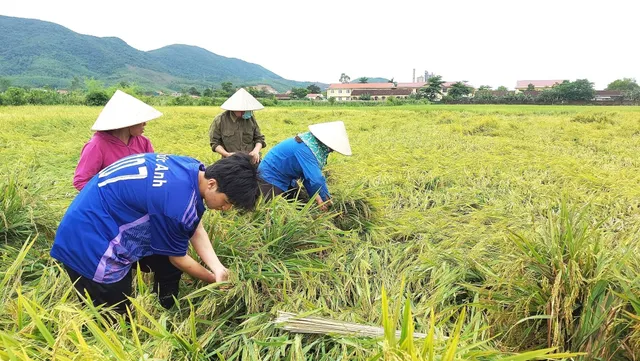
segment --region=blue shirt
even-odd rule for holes
[[[318,161],[313,153],[305,143],[300,143],[296,142],[295,138],[289,138],[274,146],[266,155],[259,165],[258,169],[263,180],[279,188],[284,191],[288,190],[290,185],[298,179],[302,179],[304,187],[309,195],[312,196],[318,191],[323,200],[328,200],[330,196],[327,187],[325,179]]]
[[[162,154],[148,153],[126,157],[108,166],[91,179],[70,205],[59,225],[50,255],[85,277],[99,283],[113,283],[122,279],[139,259],[151,255],[185,256],[189,243],[206,209],[199,192],[198,181],[199,171],[205,168],[200,162],[192,158]]]

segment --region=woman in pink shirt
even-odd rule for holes
[[[76,189],[80,190],[100,171],[121,158],[134,154],[155,152],[150,140],[142,135],[147,121],[160,117],[162,113],[136,98],[121,91],[117,90],[101,112],[92,129],[96,131],[90,141],[84,145],[74,176],[73,184]]]

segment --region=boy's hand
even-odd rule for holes
[[[213,272],[215,276],[215,282],[222,282],[227,281],[229,277],[229,273],[228,269],[223,266],[213,270]]]

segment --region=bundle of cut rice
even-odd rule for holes
[[[349,336],[368,337],[376,338],[384,336],[384,329],[380,327],[366,325],[316,317],[298,317],[293,313],[278,311],[278,317],[274,322],[284,329],[291,332]],[[427,334],[419,333],[414,333],[414,338],[425,338]],[[400,338],[401,332],[396,330],[396,336]]]

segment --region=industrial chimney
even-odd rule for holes
[[[415,82],[415,67],[413,70],[413,78],[412,82],[416,83]]]

